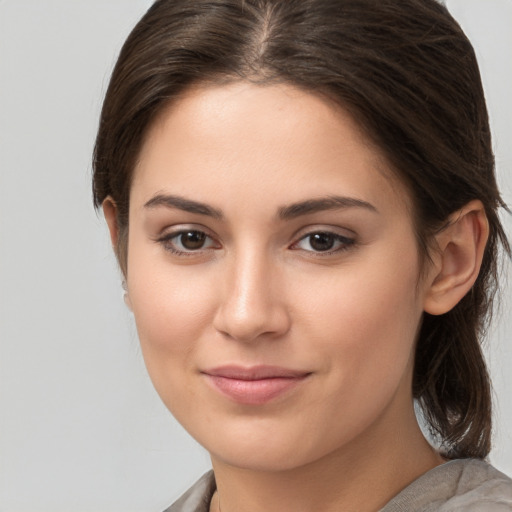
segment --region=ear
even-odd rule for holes
[[[103,201],[102,206],[103,212],[109,229],[111,241],[113,249],[117,256],[118,251],[117,251],[119,239],[119,228],[117,210],[117,205],[111,196],[109,196]],[[126,275],[124,275],[123,279],[124,301],[127,307],[132,311],[132,307],[126,281]]]
[[[117,206],[115,202],[111,196],[106,197],[102,204],[103,213],[107,223],[110,234],[111,242],[114,250],[116,253],[119,237],[119,229],[117,217]]]
[[[436,237],[438,251],[433,257],[434,263],[429,274],[424,306],[425,311],[433,315],[441,315],[451,310],[469,291],[478,277],[489,232],[489,226],[484,207],[480,200],[474,200],[450,216],[449,223]]]

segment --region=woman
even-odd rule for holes
[[[491,389],[480,345],[495,294],[499,244],[510,250],[496,211],[503,204],[496,185],[487,114],[478,68],[470,43],[445,8],[433,0],[162,0],[155,2],[130,35],[121,52],[106,95],[94,156],[94,195],[96,207],[102,205],[125,281],[127,305],[133,310],[145,361],[156,389],[171,412],[211,455],[213,469],[168,511],[287,511],[512,510],[512,481],[484,461],[491,447]],[[415,415],[415,400],[429,439],[424,436]]]

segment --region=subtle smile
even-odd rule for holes
[[[282,395],[304,381],[312,373],[271,366],[260,366],[247,368],[238,366],[224,366],[201,372],[215,389],[234,401],[246,405],[262,405]]]

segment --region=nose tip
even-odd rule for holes
[[[230,283],[226,286],[214,319],[214,328],[226,337],[240,341],[249,342],[261,338],[276,338],[286,333],[290,326],[290,320],[282,292],[269,275],[259,275],[254,267],[247,272],[233,278]]]
[[[221,315],[217,315],[216,329],[225,336],[240,341],[245,341],[249,342],[264,337],[278,337],[286,332],[288,322],[284,313],[275,308],[269,308],[264,312],[255,310],[253,306],[249,306],[228,312],[224,309]]]

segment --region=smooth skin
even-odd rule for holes
[[[415,343],[423,311],[439,315],[451,309],[470,289],[478,274],[489,228],[481,202],[474,201],[452,216],[450,225],[437,236],[431,264],[422,274],[412,218],[411,197],[345,110],[320,97],[286,85],[260,86],[240,82],[221,86],[195,86],[163,112],[148,133],[135,173],[130,196],[127,284],[129,305],[134,313],[144,358],[152,380],[163,401],[188,432],[210,452],[218,489],[210,509],[225,512],[325,512],[344,510],[376,511],[417,477],[444,461],[425,440],[415,418],[411,389]],[[272,365],[307,373],[307,377],[289,390],[262,404],[241,404],[219,392],[205,373],[224,364],[242,366]],[[114,247],[118,239],[115,202],[108,197],[103,204]]]

